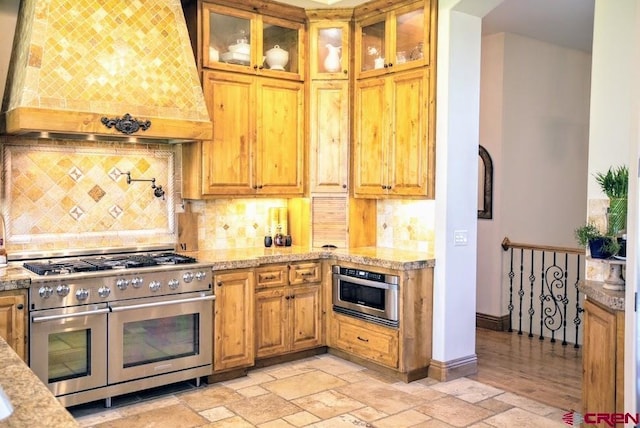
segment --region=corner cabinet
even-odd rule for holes
[[[14,291],[6,291],[0,292],[0,335],[18,355],[22,360],[26,362],[26,321],[27,317],[26,300],[26,291],[16,290]]]
[[[321,271],[319,262],[309,262],[307,263],[293,263],[289,265],[282,264],[265,266],[256,269],[256,284],[255,305],[256,309],[255,326],[256,358],[272,357],[292,352],[323,346],[322,334],[321,299]]]
[[[196,55],[202,75],[203,90],[213,128],[213,140],[182,144],[183,170],[183,198],[198,199],[220,196],[301,196],[304,191],[305,142],[304,53],[306,38],[303,15],[298,8],[272,5],[284,16],[290,16],[300,21],[279,18],[256,13],[250,5],[238,4],[237,8],[201,0],[197,15],[198,25],[189,28],[198,28]]]
[[[213,353],[214,357],[213,368],[215,372],[244,367],[248,367],[254,365],[253,336],[253,325],[254,309],[253,305],[254,283],[254,274],[252,270],[236,270],[224,272],[214,272],[213,281],[216,298],[214,302],[214,324],[213,328],[214,336]]]

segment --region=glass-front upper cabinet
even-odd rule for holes
[[[203,28],[202,47],[203,67],[254,74],[259,73],[288,79],[303,80],[303,58],[304,28],[302,24],[213,4],[203,3]]]
[[[349,22],[340,22],[320,21],[320,22],[310,22],[310,71],[312,79],[348,79],[349,53]]]
[[[430,1],[420,1],[394,9],[384,14],[367,17],[356,21],[356,59],[357,77],[361,78],[396,71],[428,65],[429,55],[430,13]]]

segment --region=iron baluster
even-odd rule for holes
[[[509,327],[508,331],[511,332],[513,331],[513,324],[512,320],[514,307],[513,302],[513,281],[515,274],[513,268],[513,258],[514,252],[511,248],[510,255],[510,270],[508,274],[509,278],[509,303],[508,307],[509,313]]]
[[[523,249],[521,249],[520,254],[520,279],[519,283],[520,285],[518,293],[519,297],[519,327],[518,334],[522,336],[522,308],[524,292],[523,287],[524,260],[524,256]]]
[[[533,337],[533,315],[535,314],[535,310],[533,308],[533,301],[535,281],[534,268],[534,252],[535,251],[531,250],[531,265],[529,278],[530,286],[530,298],[528,314],[529,314],[529,337]]]
[[[543,250],[541,260],[541,286],[539,300],[540,298],[540,333],[539,340],[544,340],[544,334],[543,336],[544,328],[544,306],[545,296],[544,292],[545,276],[545,253]]]

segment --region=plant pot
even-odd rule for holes
[[[626,229],[627,213],[627,198],[610,198],[610,203],[608,213],[608,234],[615,235]]]
[[[606,238],[600,237],[602,238],[596,238],[589,241],[589,248],[591,257],[595,259],[605,259],[614,255],[611,252],[606,250],[607,240],[610,238]]]

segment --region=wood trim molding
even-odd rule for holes
[[[452,380],[477,373],[477,354],[444,362],[433,360],[431,360],[428,371],[428,377],[443,382]]]
[[[509,314],[498,316],[480,313],[476,313],[476,327],[481,328],[498,331],[508,331],[510,322],[510,318]]]

